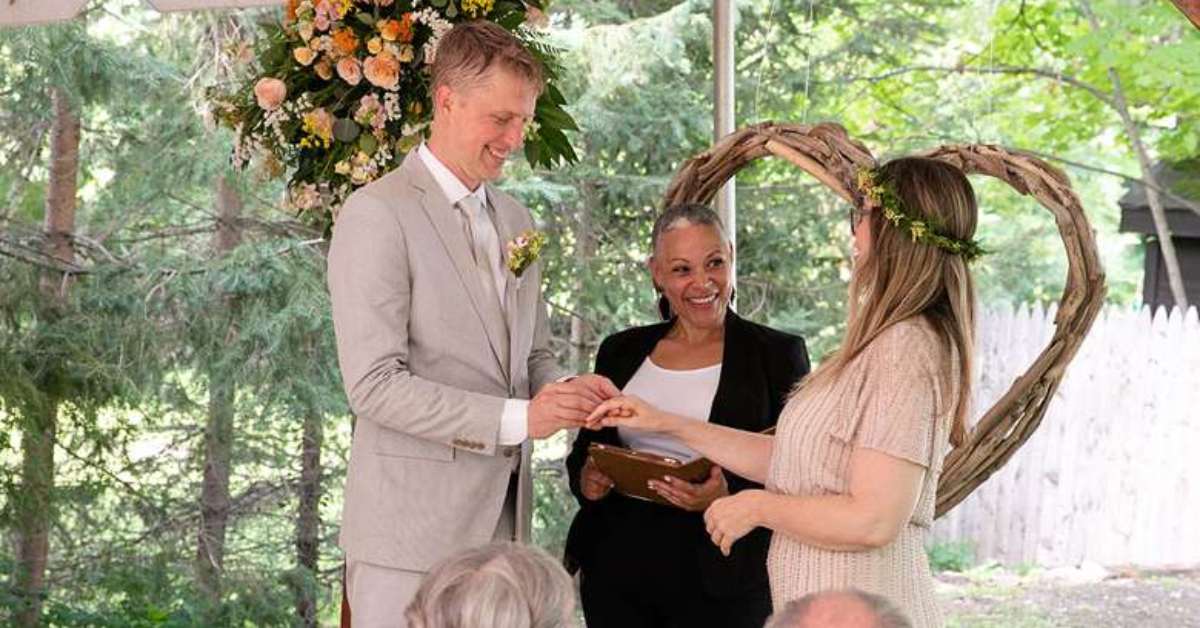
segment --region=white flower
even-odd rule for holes
[[[434,32],[423,48],[425,64],[432,65],[435,59],[438,46],[442,37],[452,28],[453,24],[445,19],[434,9],[429,7],[413,12],[413,23],[424,23]]]

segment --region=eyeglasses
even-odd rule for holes
[[[853,205],[850,204],[848,214],[851,234],[856,236],[856,230],[858,225],[865,216],[868,215],[869,211],[863,210]]]

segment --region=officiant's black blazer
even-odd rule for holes
[[[613,492],[596,502],[585,499],[580,491],[580,474],[591,442],[621,445],[615,427],[597,431],[581,429],[566,462],[571,490],[581,507],[569,530],[563,562],[572,573],[582,567],[586,576],[593,561],[606,559],[591,552],[603,527],[617,522],[623,531],[637,528],[637,522],[628,519],[670,517],[679,519],[679,534],[694,538],[696,564],[682,566],[699,570],[704,586],[712,595],[738,594],[752,588],[767,586],[766,557],[771,533],[760,527],[734,544],[730,557],[723,556],[705,533],[702,513],[688,513],[678,508],[634,500]],[[709,419],[713,423],[750,431],[761,431],[774,426],[794,384],[810,370],[804,339],[742,319],[730,310],[726,317],[722,368]],[[594,372],[609,377],[618,388],[623,388],[671,327],[671,321],[633,328],[611,335],[602,342],[597,354]],[[654,562],[656,555],[655,539],[635,535],[619,543],[626,551],[641,553],[646,561]],[[762,486],[725,470],[730,493]],[[679,555],[662,559],[680,561]]]

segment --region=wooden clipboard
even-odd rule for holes
[[[667,474],[689,482],[704,482],[709,476],[713,463],[706,458],[700,457],[685,463],[672,457],[593,442],[589,447],[589,454],[600,471],[613,480],[615,490],[627,496],[667,505],[673,505],[647,486],[650,479],[660,480]]]

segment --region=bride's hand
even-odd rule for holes
[[[608,399],[595,408],[585,421],[585,426],[591,429],[618,426],[653,432],[669,432],[680,423],[680,417],[662,411],[635,396],[629,395]]]

